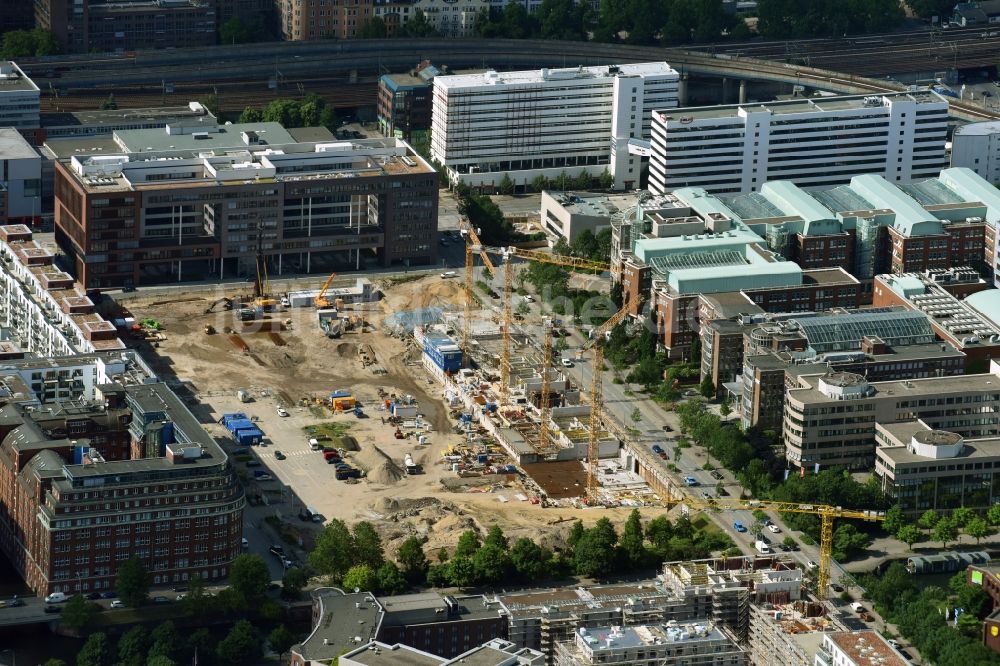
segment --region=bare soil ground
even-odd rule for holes
[[[411,533],[427,537],[427,552],[453,547],[459,533],[469,527],[483,530],[498,522],[513,539],[522,536],[556,542],[564,537],[567,525],[552,527],[580,517],[589,523],[604,515],[623,521],[628,510],[543,509],[514,497],[525,490],[503,478],[461,481],[440,461],[442,450],[459,441],[438,384],[428,378],[420,362],[420,350],[410,341],[389,335],[376,326],[367,326],[363,332],[347,332],[339,339],[326,339],[312,308],[298,308],[272,314],[264,327],[244,327],[231,311],[205,312],[214,299],[178,295],[177,299],[135,300],[129,305],[136,319],[154,318],[162,324],[165,338],[155,347],[140,342],[143,354],[162,378],[186,381],[198,403],[192,407],[213,434],[223,440],[228,436],[216,422],[227,411],[244,411],[258,418],[273,447],[281,449],[287,460],[278,461],[269,447],[254,452],[285,489],[281,492],[250,480],[250,473],[237,464],[251,491],[270,495],[277,512],[293,520],[300,506],[316,507],[325,517],[349,521],[370,520],[381,526],[390,550]],[[461,306],[462,283],[433,276],[392,286],[383,300],[364,309],[365,320],[377,324],[381,317],[398,311],[430,306]],[[372,475],[356,483],[338,482],[320,454],[309,451],[303,427],[341,421],[362,448],[347,459]],[[386,412],[377,410],[379,388],[396,395],[412,395],[432,427],[427,445],[418,445],[415,438],[395,439],[395,427],[383,422]],[[337,389],[352,390],[364,406],[367,418],[335,414],[310,402]],[[360,365],[358,346],[369,344],[386,373],[378,376]],[[425,471],[413,477],[397,473],[407,452]],[[255,401],[241,404],[235,395],[238,388],[252,389]],[[227,329],[240,336],[248,351],[233,343]],[[283,419],[275,415],[278,405],[288,408],[292,416]],[[212,325],[218,333],[206,334],[205,325]]]

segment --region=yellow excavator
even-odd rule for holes
[[[335,305],[338,309],[342,309],[343,305],[342,299],[337,299],[332,302],[325,296],[337,274],[338,273],[334,272],[329,275],[314,300],[314,304],[317,309],[321,309],[328,308]]]

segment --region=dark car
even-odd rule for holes
[[[246,467],[250,468],[259,467],[261,466],[261,462],[258,460],[250,460],[246,462]]]
[[[327,464],[344,464],[342,459],[336,456],[332,456],[326,460]]]
[[[24,601],[15,597],[11,599],[11,600],[7,602],[7,607],[21,607],[25,605]]]
[[[152,600],[153,603],[159,604],[170,603],[170,599],[164,596],[155,596]]]
[[[830,585],[830,586],[833,591],[837,593],[841,593],[844,591],[844,587],[838,584],[834,583]]]
[[[285,460],[286,458],[285,454],[284,454],[279,450],[275,450],[274,455],[277,460]]]
[[[185,586],[179,586],[177,587],[172,588],[173,593],[174,592],[186,592],[188,588]]]
[[[100,594],[100,598],[105,599],[113,599],[118,596],[116,591],[110,590],[112,591],[105,591]]]
[[[673,432],[673,428],[669,425],[665,425],[661,428],[665,431],[668,432]]]
[[[127,285],[122,287],[121,291],[124,293],[128,293],[135,292],[137,288],[131,285]]]
[[[716,470],[711,470],[710,475],[713,479],[717,480],[721,480],[723,479],[723,475],[719,472]]]
[[[49,605],[44,607],[44,612],[48,614],[57,614],[61,612],[61,607],[52,605]]]
[[[85,595],[84,596],[85,599],[90,600],[96,600],[100,598],[100,593],[98,592],[92,592]]]
[[[269,552],[273,555],[280,558],[284,558],[284,551],[282,546],[278,545],[273,545],[269,548]]]
[[[664,450],[658,445],[653,445],[652,447],[652,451],[657,454],[661,453]]]

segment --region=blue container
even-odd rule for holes
[[[239,412],[233,413],[225,413],[222,418],[222,424],[227,427],[229,423],[234,420],[248,420],[249,418],[245,413]]]
[[[258,429],[247,429],[239,432],[234,435],[236,442],[241,446],[249,446],[259,444],[263,437],[263,433]]]
[[[257,427],[250,419],[235,419],[226,424],[227,430],[234,433],[240,429],[251,428],[255,428]]]
[[[485,454],[478,454],[477,457],[477,462],[482,464],[486,464],[488,461],[488,456]]]
[[[331,393],[329,396],[332,399],[337,398],[350,397],[352,394],[352,392],[347,390],[339,390]]]

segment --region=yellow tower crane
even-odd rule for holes
[[[466,240],[464,288],[464,311],[462,347],[467,364],[471,358],[471,330],[472,312],[474,299],[473,295],[474,273],[474,254],[479,254],[491,275],[496,276],[496,269],[481,241],[476,230],[469,224],[468,220],[463,218],[460,223],[460,229]]]
[[[550,396],[551,392],[550,370],[552,363],[552,353],[553,349],[552,336],[553,321],[547,317],[543,323],[543,364],[541,378],[541,385],[539,405],[540,417],[538,451],[545,451],[548,447],[549,421],[551,414]]]
[[[744,510],[752,511],[760,509],[788,513],[795,513],[815,515],[819,516],[821,521],[820,561],[817,582],[817,595],[821,598],[825,598],[828,590],[832,558],[833,522],[835,518],[859,519],[873,522],[884,520],[885,512],[870,510],[852,510],[834,506],[807,504],[762,500],[724,498],[704,499],[686,496],[681,499],[672,498],[667,501],[673,504],[682,504],[695,509],[710,510],[714,509],[727,511]]]
[[[511,335],[513,327],[513,316],[512,299],[514,274],[513,267],[513,258],[519,258],[581,270],[590,270],[600,272],[608,271],[611,267],[607,263],[545,253],[538,251],[510,247],[499,250],[505,259],[502,310],[502,340],[500,366],[500,392],[501,404],[506,404],[509,393],[510,371]]]

